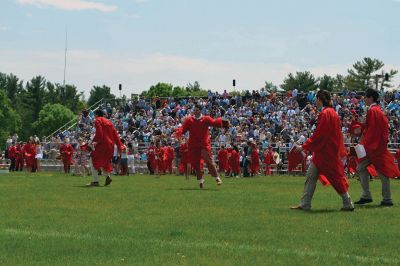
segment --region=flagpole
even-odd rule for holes
[[[67,35],[67,26],[66,24],[65,33],[65,51],[64,66],[64,73],[63,86],[65,86],[66,73],[67,55],[67,46],[68,42]]]

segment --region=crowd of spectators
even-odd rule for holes
[[[261,152],[271,146],[281,155],[281,159],[285,161],[288,150],[294,142],[302,142],[311,135],[315,127],[318,114],[315,103],[315,92],[300,93],[297,89],[284,93],[269,92],[262,89],[258,91],[247,91],[243,96],[231,96],[226,91],[222,94],[209,92],[208,97],[200,98],[140,98],[120,104],[106,103],[100,106],[108,118],[112,121],[120,135],[127,143],[131,143],[136,152],[135,157],[139,160],[146,161],[146,150],[154,136],[160,136],[164,143],[172,143],[177,153],[179,149],[179,143],[174,137],[174,130],[180,126],[184,117],[191,113],[195,101],[203,105],[202,114],[214,117],[223,117],[229,120],[231,124],[230,129],[211,129],[211,141],[215,150],[222,145],[228,146],[233,143],[239,146],[245,143],[250,139],[255,140]],[[361,121],[365,119],[366,109],[362,92],[343,90],[342,92],[333,94],[333,105],[342,121],[342,127],[345,143],[353,143],[348,130],[354,117]],[[57,151],[64,138],[69,138],[71,143],[76,145],[78,138],[89,139],[94,132],[93,125],[94,115],[92,111],[83,110],[79,116],[77,125],[48,139],[42,139],[43,158],[55,159]],[[400,127],[399,123],[400,111],[400,91],[381,93],[380,103],[389,120],[390,134],[390,149],[396,149],[400,140]],[[6,144],[16,141],[17,136],[10,137]]]

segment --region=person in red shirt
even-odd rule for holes
[[[64,168],[64,172],[67,173],[65,174],[70,173],[70,168],[73,161],[72,156],[73,158],[74,149],[70,143],[68,138],[64,138],[64,143],[60,145],[60,150],[61,158],[63,162]]]
[[[226,150],[224,145],[221,145],[221,149],[218,152],[217,156],[218,160],[218,164],[219,172],[221,173],[225,173],[227,172],[229,167],[228,166],[228,154],[227,150]]]
[[[312,198],[315,190],[318,178],[326,184],[331,183],[333,187],[342,198],[343,204],[342,211],[354,211],[354,206],[348,193],[348,182],[344,172],[344,166],[341,160],[345,154],[345,150],[341,128],[341,124],[340,119],[335,111],[332,107],[332,103],[330,93],[324,90],[319,90],[316,96],[316,102],[318,108],[324,107],[318,116],[317,126],[312,136],[301,146],[297,146],[297,151],[300,152],[304,149],[313,153],[312,160],[307,173],[307,177],[304,188],[304,193],[301,199],[300,205],[293,206],[291,209],[310,210]]]
[[[396,178],[400,176],[399,168],[395,165],[394,158],[386,147],[389,140],[389,133],[388,120],[377,103],[379,96],[378,92],[372,89],[367,89],[365,96],[365,103],[368,107],[366,121],[360,143],[364,146],[367,156],[360,161],[357,167],[357,171],[360,177],[360,181],[362,189],[361,199],[354,204],[363,204],[373,202],[369,187],[369,174],[367,167],[372,163],[375,167],[381,178],[383,199],[380,204],[382,206],[393,206],[391,195],[390,184],[389,178]]]
[[[8,158],[10,159],[10,163],[9,172],[14,172],[16,170],[16,166],[17,150],[14,142],[11,143],[13,144],[9,147],[8,152]]]
[[[122,144],[114,126],[111,121],[103,117],[105,115],[101,109],[97,109],[95,112],[95,121],[94,123],[96,132],[91,144],[94,148],[91,154],[92,171],[93,177],[93,181],[87,186],[99,186],[99,182],[98,171],[102,169],[105,171],[101,171],[106,174],[105,186],[108,186],[112,181],[110,176],[113,169],[111,162],[113,156],[114,148],[114,144],[116,144],[118,148],[119,154],[121,151]]]
[[[186,118],[181,128],[177,129],[178,136],[179,135],[189,132],[189,137],[188,146],[190,162],[196,173],[200,188],[204,188],[204,181],[203,174],[200,167],[200,162],[203,158],[207,166],[210,174],[215,178],[217,185],[221,185],[222,181],[219,176],[216,168],[211,156],[211,149],[209,127],[229,127],[229,122],[224,120],[221,118],[214,119],[209,116],[203,116],[201,113],[202,106],[199,104],[195,104],[194,108],[193,115]]]

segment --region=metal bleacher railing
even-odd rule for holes
[[[50,139],[51,137],[55,136],[60,133],[62,133],[73,128],[77,125],[79,121],[75,118],[73,119],[62,126],[47,136],[46,139]],[[88,108],[88,111],[96,111],[104,102],[104,98],[101,99]]]

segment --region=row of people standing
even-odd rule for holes
[[[37,142],[31,137],[26,143],[20,142],[12,142],[11,146],[9,146],[8,151],[8,158],[10,161],[9,172],[19,171],[23,171],[24,166],[27,171],[32,172],[36,172],[40,167],[40,161],[43,157],[42,148],[39,142]]]

